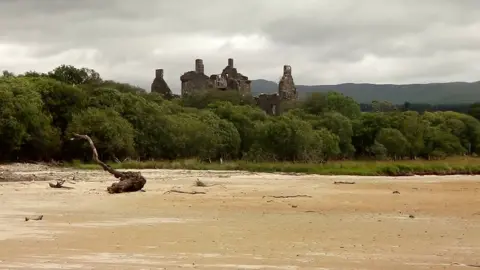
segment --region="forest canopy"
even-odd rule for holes
[[[148,160],[197,158],[203,160],[290,161],[299,162],[326,162],[330,160],[361,158],[381,159],[438,159],[456,155],[476,155],[480,153],[480,123],[474,116],[480,116],[478,103],[470,108],[471,115],[450,111],[422,112],[412,111],[407,107],[401,109],[387,102],[373,101],[368,112],[362,112],[360,105],[351,98],[337,92],[319,93],[310,94],[306,99],[291,106],[279,116],[269,116],[257,106],[252,97],[243,97],[234,92],[204,91],[186,98],[165,99],[157,93],[150,93],[138,87],[113,81],[103,80],[97,72],[91,69],[62,65],[47,73],[27,72],[18,76],[5,70],[0,78],[0,157],[1,161],[64,160],[78,159],[89,160],[91,156],[86,145],[70,141],[73,133],[88,134],[95,142],[102,159],[111,160],[137,159]]]

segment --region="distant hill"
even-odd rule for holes
[[[480,81],[472,83],[461,82],[441,83],[417,84],[400,85],[386,84],[357,84],[351,83],[335,85],[315,85],[311,86],[303,85],[297,85],[297,90],[301,99],[309,93],[334,91],[342,93],[353,98],[358,102],[363,103],[369,103],[374,100],[387,101],[397,104],[402,104],[405,102],[418,103],[441,104],[471,103],[480,101]],[[278,86],[275,82],[260,79],[252,81],[252,92],[255,96],[261,93],[273,93],[277,92]]]

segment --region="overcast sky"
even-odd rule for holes
[[[167,82],[176,93],[180,84],[179,78],[182,73],[194,69],[194,59],[203,58],[206,74],[220,73],[227,63],[227,58],[232,57],[238,70],[252,79],[260,78],[277,81],[281,75],[284,64],[291,64],[296,84],[332,84],[350,82],[391,83],[411,83],[480,80],[480,0],[472,0],[235,0],[51,0],[0,0],[0,69],[20,73],[30,70],[46,72],[62,64],[93,68],[105,78],[132,83],[149,89],[156,68],[164,68]]]

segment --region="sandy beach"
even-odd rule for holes
[[[141,170],[148,181],[143,192],[110,195],[105,188],[116,180],[106,172],[51,168],[45,166],[15,164],[0,166],[0,170],[46,177],[52,180],[64,178],[67,189],[51,189],[46,181],[0,182],[0,269],[282,269],[474,269],[480,265],[480,176],[367,177],[299,175],[217,171],[155,170]],[[43,215],[43,219],[25,221],[25,217]],[[207,188],[193,185],[197,179],[205,183]],[[168,193],[171,189],[198,194]],[[333,184],[337,181],[354,182],[356,184]]]

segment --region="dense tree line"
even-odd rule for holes
[[[357,158],[389,159],[442,158],[451,155],[474,155],[480,153],[480,122],[471,115],[451,111],[419,112],[398,107],[386,102],[372,102],[370,112],[362,112],[360,105],[351,98],[335,92],[313,94],[304,101],[289,105],[287,110],[280,116],[269,116],[257,107],[252,97],[243,97],[234,92],[204,91],[186,98],[167,100],[155,93],[149,93],[135,86],[104,80],[94,70],[63,65],[47,73],[27,72],[19,76],[5,71],[0,79],[0,159],[4,161],[27,160],[51,160],[90,159],[90,152],[87,145],[70,140],[73,132],[91,135],[103,159],[167,159],[198,158],[204,160],[237,159],[263,161],[325,162],[329,160]],[[475,104],[468,110],[479,117],[480,106]]]
[[[360,107],[362,112],[373,112],[383,109],[383,111],[390,111],[394,110],[405,111],[415,111],[421,113],[429,111],[431,112],[440,111],[451,111],[463,113],[468,113],[473,105],[468,103],[458,104],[439,104],[417,103],[405,102],[404,104],[398,105],[383,101],[381,102],[375,101],[371,103],[360,103]]]

